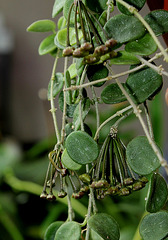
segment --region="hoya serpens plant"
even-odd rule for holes
[[[51,112],[55,129],[56,140],[55,145],[49,155],[49,164],[41,198],[55,201],[56,197],[53,192],[53,188],[59,189],[57,197],[62,198],[66,197],[68,202],[68,217],[66,222],[55,222],[48,227],[45,234],[44,240],[61,240],[65,239],[74,240],[82,239],[89,240],[101,239],[116,240],[120,239],[120,227],[113,217],[105,213],[99,213],[96,204],[96,199],[102,199],[108,196],[112,197],[116,195],[122,197],[148,186],[148,193],[145,204],[148,213],[142,220],[140,224],[140,235],[143,240],[159,240],[168,238],[168,212],[163,209],[167,200],[168,193],[166,181],[158,172],[161,165],[168,175],[168,165],[161,152],[155,142],[151,122],[147,105],[162,88],[162,75],[168,76],[167,72],[160,66],[156,66],[154,61],[161,58],[168,63],[167,50],[163,48],[157,37],[168,32],[168,12],[164,10],[153,11],[142,17],[139,13],[146,1],[142,0],[91,0],[55,0],[52,17],[54,18],[62,11],[62,15],[56,23],[50,20],[39,20],[30,25],[27,30],[35,32],[52,32],[49,36],[42,41],[39,47],[39,55],[49,54],[55,59],[51,77],[48,87],[48,99],[51,104]],[[125,146],[118,133],[118,125],[131,114],[135,114],[144,131],[144,136],[138,136]],[[80,199],[84,195],[88,195],[88,212],[82,224],[75,221],[75,216],[71,204],[71,198]],[[104,121],[100,123],[101,104],[114,104],[122,102],[121,109]],[[94,137],[89,126],[85,123],[85,119],[91,107],[95,108],[96,116],[95,122],[96,130]],[[100,140],[100,132],[112,119],[116,120],[110,128],[105,140]],[[128,65],[128,70],[114,74],[112,67],[116,65]],[[56,108],[60,107],[62,114],[62,128],[58,129]],[[64,58],[64,67],[63,72],[57,72],[57,63],[60,58]],[[101,97],[97,96],[96,88],[101,87]],[[125,82],[121,83],[119,77],[125,76]],[[114,16],[113,9],[118,8],[118,13]],[[89,87],[91,89],[92,97],[87,92]],[[59,94],[59,102],[54,101]]]

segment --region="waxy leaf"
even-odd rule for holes
[[[53,86],[53,97],[55,98],[62,89],[63,87],[64,81],[63,74],[61,73],[56,73],[55,75]],[[52,79],[51,79],[48,86],[48,100],[52,99],[51,98],[51,81],[53,81]]]
[[[162,76],[157,73],[157,72],[150,68],[144,68],[140,70],[130,74],[126,81],[127,92],[130,94],[135,102],[135,103],[139,104],[150,98],[150,99],[156,95],[161,89],[163,83],[162,80]]]
[[[92,11],[97,13],[101,13],[107,9],[107,0],[84,0],[85,5]]]
[[[61,16],[58,21],[57,24],[58,30],[60,30],[64,28],[65,28],[66,24],[66,20],[64,16]]]
[[[46,231],[44,236],[44,240],[54,240],[55,236],[56,233],[59,228],[64,222],[62,221],[58,221],[56,222],[52,222],[54,223],[50,224]]]
[[[98,146],[91,136],[84,132],[80,131],[74,131],[76,132],[72,132],[67,138],[65,144],[68,154],[76,163],[81,164],[87,164],[93,162],[98,156]]]
[[[147,175],[151,173],[157,169],[158,167],[159,169],[160,163],[158,157],[157,157],[147,139],[145,136],[139,136],[135,138],[130,142],[129,143],[126,150],[127,161],[132,170],[140,175]]]
[[[67,45],[67,28],[63,28],[65,29],[62,29],[58,31],[56,36],[55,39],[55,44],[56,44],[58,48],[64,49]],[[69,29],[70,45],[75,45],[76,43],[76,36],[75,29],[71,27]],[[81,40],[83,36],[82,33],[82,31],[80,30],[78,30],[79,40]]]
[[[124,2],[126,2],[137,9],[137,10],[141,10],[144,5],[146,1],[147,0],[124,0]],[[130,11],[125,7],[121,4],[117,2],[117,6],[120,11],[121,12],[128,15],[131,15]]]
[[[149,13],[149,14],[144,17],[144,18],[146,21],[150,26],[154,32],[156,36],[158,36],[168,32],[168,11],[164,10],[156,10]]]
[[[74,63],[70,65],[68,69],[68,70],[70,74],[70,78],[72,79],[76,77],[77,76],[76,63]]]
[[[76,107],[77,107],[77,104],[72,104],[68,105],[67,103],[66,112],[66,116],[70,118],[72,118]],[[64,104],[64,93],[62,90],[59,96],[59,100],[58,101],[60,110],[63,112]]]
[[[55,31],[56,25],[53,21],[49,20],[39,20],[35,22],[30,25],[27,29],[27,31],[32,32],[42,32]]]
[[[84,67],[83,60],[83,58],[77,58],[76,61],[76,65],[77,75],[80,76],[82,75]]]
[[[91,229],[91,233],[90,231],[91,236],[91,240],[103,240],[103,238],[95,232],[95,231]]]
[[[116,15],[108,20],[108,21],[105,25],[105,29],[110,37],[115,39],[116,40],[120,43],[123,43],[135,40],[141,38],[145,33],[145,28],[142,24],[137,18],[133,16],[129,16],[122,14],[118,15]]]
[[[54,42],[54,39],[56,34],[53,34],[47,37],[41,42],[38,50],[39,54],[40,55],[44,55],[50,53],[56,49],[57,48]]]
[[[140,63],[139,59],[136,57],[135,56],[135,55],[129,52],[122,50],[120,51],[118,51],[117,56],[117,57],[110,59],[110,65],[114,64],[119,65],[132,65]]]
[[[56,233],[55,238],[54,240],[80,240],[81,233],[81,229],[79,223],[72,221],[70,222],[66,222],[60,227]]]
[[[122,102],[127,100],[125,96],[122,92],[119,87],[116,83],[113,83],[105,87],[101,93],[101,99],[102,99],[104,103],[109,104],[113,104]],[[124,86],[125,86],[125,84],[121,84]]]
[[[149,187],[146,204],[146,210],[149,212],[153,213],[159,211],[165,204],[167,200],[168,195],[168,191],[167,184],[163,177],[158,173],[153,173],[152,177],[151,178],[149,183]]]
[[[144,240],[161,240],[165,239],[166,240],[168,236],[168,212],[164,211],[160,211],[160,212],[149,214],[144,217],[141,223],[140,228],[140,234],[143,239]]]
[[[79,164],[73,161],[68,154],[66,149],[64,149],[61,159],[62,162],[64,166],[68,169],[75,171],[80,169],[82,165]]]
[[[157,46],[155,42],[149,33],[148,33],[142,37],[142,38],[132,42],[130,42],[125,46],[125,50],[128,52],[129,52],[139,55],[143,55],[147,56],[152,54],[157,50]]]
[[[52,16],[53,18],[57,16],[63,9],[64,3],[65,5],[65,0],[55,0],[54,6],[53,7]]]
[[[109,215],[105,213],[99,213],[89,218],[88,223],[89,227],[93,230],[100,236],[105,240],[107,239],[110,240],[119,240],[120,236],[119,226],[118,225],[116,221]]]
[[[90,65],[87,70],[87,76],[89,81],[91,82],[97,80],[102,79],[107,77],[109,72],[107,68],[102,64],[97,64],[99,65]],[[105,82],[104,80],[104,82],[98,83],[92,86],[98,87],[102,86]]]
[[[90,109],[90,106],[91,102],[89,98],[86,98],[82,100],[82,119],[84,120],[88,113]],[[80,127],[80,115],[79,108],[79,104],[78,104],[74,112],[73,117],[73,124],[75,128],[75,130],[78,130]]]
[[[74,2],[74,0],[65,0],[64,6],[63,9],[63,14],[66,20],[68,20],[69,11],[71,7],[71,6]],[[73,5],[70,17],[70,23],[74,23],[75,21],[75,5]]]

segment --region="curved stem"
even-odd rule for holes
[[[91,87],[93,97],[95,104],[96,117],[97,127],[96,125],[97,129],[98,129],[100,125],[100,117],[99,113],[98,102],[95,91],[94,87],[92,85],[92,89]],[[99,133],[97,137],[98,139],[99,137]]]

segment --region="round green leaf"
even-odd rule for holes
[[[158,36],[168,32],[168,11],[164,10],[156,10],[151,12],[147,15],[146,15],[144,19],[146,20],[146,21],[150,26],[154,32],[156,36]]]
[[[91,233],[90,231],[91,236],[91,240],[102,240],[104,239],[95,232],[95,231],[91,229]]]
[[[102,64],[97,64],[99,65],[90,65],[87,70],[87,76],[89,81],[91,82],[97,80],[102,79],[107,77],[109,72],[107,68]],[[94,85],[95,87],[99,87],[103,85],[105,82],[105,81]]]
[[[139,10],[141,10],[144,5],[146,1],[147,0],[124,0],[124,2],[126,2],[132,6]],[[117,6],[120,12],[125,13],[123,14],[131,15],[130,11],[125,7],[121,4],[117,2]]]
[[[87,134],[87,133],[80,131],[74,131],[76,132],[72,132],[67,138],[65,144],[68,154],[76,163],[81,164],[87,164],[93,162],[98,156],[98,147],[97,143],[93,140],[94,139]]]
[[[53,18],[57,16],[62,10],[65,3],[65,0],[55,0],[55,1],[52,12],[52,16]]]
[[[151,36],[151,35],[147,33],[147,34],[142,37],[142,38],[132,42],[130,42],[125,46],[125,50],[128,52],[129,52],[139,55],[145,55],[145,56],[153,54],[157,49],[157,46],[155,42]]]
[[[53,21],[49,20],[40,20],[38,21],[37,21],[31,24],[27,29],[27,31],[32,32],[42,32],[55,31],[56,25]]]
[[[159,240],[168,239],[166,238],[168,235],[168,212],[164,211],[159,212],[146,215],[143,219],[140,226],[140,234],[143,239],[144,240]]]
[[[126,51],[122,50],[123,51],[118,51],[117,57],[111,59],[110,62],[111,66],[112,64],[121,65],[132,65],[140,63],[139,59],[136,57],[135,56],[135,55]]]
[[[88,223],[89,227],[93,230],[100,236],[105,240],[107,239],[110,240],[119,240],[120,236],[119,227],[116,221],[109,215],[105,213],[99,213],[89,218]]]
[[[153,213],[159,211],[165,204],[167,200],[168,195],[168,191],[167,184],[162,176],[158,173],[154,173],[151,178],[150,180],[149,187],[146,204],[146,210],[149,212]]]
[[[107,9],[107,0],[84,0],[85,5],[92,11],[97,13],[101,13]]]
[[[46,231],[44,236],[44,240],[54,240],[55,236],[56,233],[59,228],[64,222],[62,221],[58,221],[56,222],[52,222],[54,223],[50,224]]]
[[[55,39],[55,45],[56,45],[60,48],[62,49],[66,47],[67,45],[67,28],[63,28],[65,29],[62,29],[58,31],[56,36]],[[75,29],[71,27],[69,29],[70,45],[75,45],[76,43],[76,36]],[[78,30],[79,40],[81,40],[83,36],[82,33],[82,31],[80,30]]]
[[[160,90],[162,86],[163,82],[162,81],[162,76],[157,73],[157,72],[150,68],[144,68],[131,74],[129,76],[126,81],[126,87],[128,92],[132,97],[135,102],[139,104],[150,98],[151,98],[157,94]]]
[[[56,233],[55,238],[54,240],[79,240],[81,235],[81,229],[79,223],[72,221],[71,222],[67,222],[65,223],[60,227]]]
[[[146,137],[144,136],[139,136],[135,138],[128,144],[126,151],[127,160],[129,165],[132,169],[135,172],[141,175],[147,175],[151,173],[158,168],[159,168],[160,164],[159,160],[153,150]]]
[[[80,169],[82,165],[79,164],[73,161],[68,154],[66,148],[63,152],[61,159],[62,162],[64,166],[68,169],[73,170],[75,171]]]
[[[56,34],[53,34],[49,36],[44,39],[41,43],[38,50],[39,54],[40,55],[44,55],[50,53],[56,49],[57,48],[55,44],[54,43],[54,39]]]
[[[141,22],[135,17],[133,16],[129,16],[122,14],[118,15],[116,15],[108,20],[108,21],[105,25],[105,29],[110,37],[115,39],[116,40],[120,43],[124,43],[126,42],[135,40],[141,38],[145,33],[145,29]]]
[[[55,75],[53,86],[53,97],[56,97],[58,93],[62,90],[64,81],[63,74],[61,73],[56,73]],[[51,79],[48,86],[48,100],[52,99],[51,98],[51,81],[53,81],[52,79]]]
[[[108,104],[112,104],[119,103],[125,101],[126,101],[126,97],[125,96],[122,92],[119,87],[116,83],[113,83],[105,87],[101,93],[101,99],[102,99],[104,103]],[[122,84],[123,86],[126,84]]]

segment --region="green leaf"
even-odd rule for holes
[[[64,149],[61,159],[61,160],[63,164],[66,168],[74,171],[78,170],[83,166],[73,161],[68,154],[66,149]]]
[[[40,20],[38,21],[37,21],[31,24],[27,29],[27,31],[32,32],[44,32],[53,31],[54,33],[56,26],[56,25],[53,21],[49,20]]]
[[[72,4],[73,2],[74,4],[74,0],[65,0],[65,1],[63,9],[63,14],[66,20],[68,20],[69,11]],[[72,7],[72,9],[70,19],[70,23],[74,23],[75,21],[75,7]]]
[[[65,5],[65,0],[55,0],[55,1],[52,12],[52,16],[53,18],[57,16],[63,9],[64,3]]]
[[[54,39],[56,34],[53,34],[47,37],[41,42],[38,50],[39,54],[40,55],[44,55],[50,53],[56,49],[57,48],[55,44],[54,43]]]
[[[105,213],[99,213],[89,218],[88,223],[89,227],[93,230],[105,240],[107,239],[110,240],[119,240],[120,236],[119,227],[116,221],[109,215]]]
[[[67,222],[62,225],[58,230],[56,233],[55,238],[54,240],[80,240],[81,233],[81,229],[79,223],[72,221],[71,222]]]
[[[129,165],[132,169],[135,172],[141,175],[147,175],[151,173],[157,169],[158,167],[159,169],[160,164],[159,160],[153,150],[146,137],[144,136],[139,136],[135,138],[128,144],[126,151],[127,160]]]
[[[159,240],[168,239],[166,238],[168,235],[168,212],[164,211],[160,211],[160,212],[149,214],[144,217],[141,223],[140,228],[140,234],[143,239],[144,240]]]
[[[143,18],[145,19],[145,20],[150,26],[154,32],[156,36],[162,35],[163,34],[167,32],[168,32],[168,11],[164,10],[156,10],[151,12]]]
[[[44,240],[54,240],[55,236],[56,233],[59,228],[64,222],[62,221],[58,221],[56,222],[52,222],[54,223],[50,224],[46,231],[44,236]]]
[[[65,29],[62,29],[58,31],[56,36],[55,39],[55,46],[56,44],[58,48],[64,49],[67,45],[67,28],[63,28]],[[76,43],[76,36],[75,29],[71,27],[69,29],[70,45],[75,45]],[[83,36],[82,33],[82,31],[80,30],[78,30],[79,38],[79,40],[81,40]]]
[[[141,10],[144,5],[146,1],[147,0],[124,0],[124,2],[126,2],[137,9],[137,10]],[[120,12],[121,12],[127,15],[131,15],[130,11],[125,7],[121,4],[117,2],[117,6]]]
[[[76,65],[77,75],[80,76],[82,75],[84,67],[83,60],[83,58],[77,58],[76,61]]]
[[[110,60],[110,64],[123,65],[132,65],[140,63],[139,59],[133,54],[123,50],[119,51],[118,52],[117,57],[113,58]]]
[[[105,87],[101,93],[101,99],[102,99],[104,103],[109,104],[114,104],[122,102],[127,100],[125,96],[122,92],[119,87],[116,83],[113,83]],[[125,84],[121,84],[124,86],[125,86]]]
[[[168,191],[167,184],[162,176],[158,173],[153,173],[153,174],[150,180],[149,187],[146,204],[146,210],[149,212],[153,213],[159,211],[165,204],[167,200],[168,195]]]
[[[68,69],[68,70],[70,74],[70,78],[72,79],[76,77],[77,76],[76,63],[74,63],[70,65]]]
[[[55,98],[62,89],[63,87],[64,82],[63,75],[62,73],[56,73],[55,76],[54,80],[53,89],[53,97]],[[51,97],[51,81],[53,81],[52,79],[51,79],[48,86],[48,100],[51,100],[50,95]]]
[[[140,70],[130,74],[126,81],[126,85],[127,91],[135,102],[135,103],[139,104],[150,98],[150,99],[156,95],[161,89],[163,84],[162,80],[162,76],[157,73],[157,72],[150,68],[144,68]]]
[[[82,100],[82,119],[84,120],[88,113],[90,109],[90,106],[91,102],[89,98],[86,98]],[[75,128],[75,130],[78,130],[80,127],[80,115],[79,108],[79,104],[78,104],[74,112],[73,117],[73,124]]]
[[[91,233],[90,231],[91,236],[91,240],[102,240],[104,239],[95,232],[95,231],[91,229]]]
[[[77,106],[77,104],[69,104],[71,105],[67,105],[66,114],[67,117],[72,118],[75,110]],[[58,101],[60,110],[63,112],[64,102],[64,93],[62,90],[59,96],[59,100]]]
[[[90,65],[87,70],[87,76],[89,81],[91,82],[97,80],[102,79],[107,77],[109,72],[107,68],[102,64],[97,64],[99,65]],[[98,87],[102,86],[105,82],[104,80],[104,82],[98,83],[92,86]]]
[[[57,24],[58,30],[60,30],[66,27],[66,20],[64,16],[61,16],[58,21]]]
[[[123,14],[118,14],[120,15],[116,15],[108,20],[108,21],[105,25],[105,29],[110,37],[115,39],[116,40],[120,43],[124,43],[130,41],[136,40],[142,37],[145,33],[145,28],[142,24],[136,17],[132,16],[128,16]]]
[[[107,9],[107,0],[84,0],[85,5],[92,11],[97,13],[101,13],[105,10]]]
[[[139,55],[143,55],[147,56],[152,54],[157,50],[157,46],[155,42],[149,33],[148,33],[142,37],[142,38],[132,42],[130,42],[125,46],[125,50],[128,52],[129,52]]]
[[[74,131],[76,132],[72,132],[67,138],[65,144],[68,154],[76,163],[81,164],[87,164],[93,162],[98,156],[98,147],[97,143],[93,140],[94,139],[87,134],[87,133],[80,131]]]

